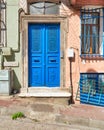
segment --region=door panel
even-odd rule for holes
[[[29,48],[28,52],[29,60],[29,86],[33,87],[38,86],[56,87],[58,87],[60,84],[60,48],[60,33],[59,28],[60,28],[59,24],[29,24],[28,35],[30,36],[28,37],[29,43]]]
[[[41,24],[29,24],[29,48],[28,46],[29,50],[28,49],[29,56],[29,86],[44,86],[44,26]]]
[[[53,87],[55,86],[59,86],[60,84],[60,80],[58,79],[60,79],[59,75],[60,77],[60,52],[59,54],[60,47],[59,43],[60,43],[59,25],[54,25],[54,24],[52,25],[47,25],[46,28],[46,85],[49,86]]]

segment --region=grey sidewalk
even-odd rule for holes
[[[83,104],[75,105],[64,105],[56,103],[52,103],[53,99],[44,101],[40,99],[31,98],[27,98],[9,97],[0,97],[0,130],[44,130],[49,130],[53,129],[58,130],[86,130],[104,130],[104,109],[103,107],[99,107],[87,105],[81,105]],[[22,119],[12,120],[10,116],[16,112],[22,112],[25,114],[26,118]]]
[[[62,123],[48,123],[42,122],[44,123],[40,122],[36,122],[27,118],[20,119],[14,120],[12,120],[10,116],[0,116],[0,130],[55,130],[53,129],[58,130],[102,130],[100,129],[94,128],[85,126],[77,125],[73,125]]]

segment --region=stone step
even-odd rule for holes
[[[60,97],[64,98],[69,97],[70,98],[71,97],[71,93],[62,91],[51,92],[49,91],[37,91],[34,93],[22,93],[18,95],[21,97],[41,97],[39,98],[44,97],[56,97],[54,98]]]

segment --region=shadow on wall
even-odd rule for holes
[[[20,91],[21,84],[20,84],[17,76],[15,72],[12,67],[12,66],[6,68],[11,68],[13,71],[13,86],[11,92],[13,94],[21,92]],[[9,62],[15,62],[15,54],[12,50],[12,55],[8,56],[5,56],[6,61]]]
[[[15,61],[15,54],[12,50],[12,54],[9,56],[5,56],[5,59],[8,61]]]
[[[21,85],[16,74],[15,75],[15,71],[13,71],[13,83],[12,94],[15,94],[20,92]]]
[[[99,73],[97,71],[91,68],[86,71],[88,73]]]

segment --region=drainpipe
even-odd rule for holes
[[[71,103],[74,104],[73,93],[73,89],[72,76],[72,61],[74,57],[74,52],[73,48],[69,48],[68,51],[68,56],[70,64],[70,74],[69,78],[70,82],[71,96]]]
[[[3,60],[2,49],[0,47],[0,70],[4,69],[3,68]]]
[[[25,13],[24,11],[21,7],[18,12],[18,41],[17,45],[18,43],[18,48],[14,49],[12,48],[13,51],[18,52],[20,51],[20,19],[21,13],[22,13],[26,14]]]
[[[71,57],[69,58],[70,64],[70,82],[71,94],[71,103],[74,104],[73,93],[73,89],[72,76],[72,58]]]

